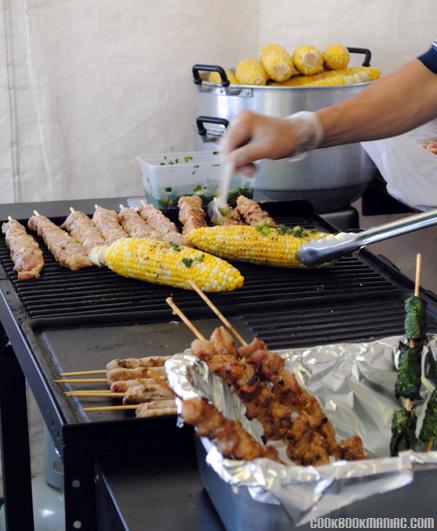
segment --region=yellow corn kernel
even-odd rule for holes
[[[323,60],[322,56],[320,52],[316,47],[309,45],[303,45],[297,47],[294,51],[292,57],[294,65],[298,71],[302,74],[307,75],[313,75],[318,73],[322,71],[323,67]]]
[[[96,265],[105,265],[119,275],[153,283],[188,289],[192,289],[189,281],[194,281],[204,292],[214,292],[231,291],[242,286],[244,282],[244,278],[239,271],[224,260],[192,248],[146,238],[138,239],[124,238],[118,240],[109,246],[102,246],[94,248],[90,253],[90,260]]]
[[[260,51],[260,62],[271,79],[278,82],[285,81],[297,73],[290,55],[283,47],[277,44],[268,44]]]
[[[272,84],[278,86],[306,87],[329,86],[351,85],[365,82],[376,79],[380,76],[380,71],[372,67],[353,67],[339,70],[325,71],[315,75],[309,76],[296,76],[285,82]]]
[[[261,86],[266,84],[268,77],[266,72],[260,62],[255,59],[244,59],[239,62],[236,68],[235,72],[238,82],[244,85],[256,85]]]
[[[375,80],[381,77],[381,72],[380,70],[376,68],[371,66],[367,67],[363,66],[359,66],[357,67],[353,67],[349,68],[344,72],[347,73],[354,74],[359,73],[363,73],[367,74],[368,81],[369,80]]]
[[[261,224],[257,226],[227,226],[205,227],[193,230],[187,237],[192,244],[202,250],[226,259],[285,268],[300,268],[305,266],[297,260],[296,254],[300,246],[308,241],[322,237],[324,233],[296,227],[289,229],[283,226],[276,228],[271,227],[265,224]]]
[[[332,44],[327,47],[323,50],[322,55],[325,67],[332,70],[346,69],[349,63],[350,55],[348,49],[344,45],[338,44]]]
[[[239,84],[238,80],[234,74],[230,69],[226,68],[223,70],[225,70],[227,77],[231,85]],[[211,72],[209,75],[208,80],[210,83],[219,84],[221,83],[221,77],[219,73],[217,72]]]

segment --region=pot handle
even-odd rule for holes
[[[372,55],[370,50],[365,48],[347,47],[350,53],[364,54],[365,56],[364,60],[363,61],[362,66],[366,66],[364,67],[370,66],[371,60]]]
[[[221,86],[228,87],[230,84],[225,71],[223,67],[216,65],[199,64],[195,64],[192,68],[193,78],[194,83],[198,85],[202,84],[202,80],[200,76],[200,71],[212,72],[216,72],[220,74],[221,80]]]
[[[204,125],[204,123],[210,123],[214,124],[221,125],[226,129],[229,125],[229,121],[224,118],[208,116],[198,116],[196,120],[197,130],[200,136],[207,136],[207,130]]]

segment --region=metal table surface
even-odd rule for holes
[[[71,329],[68,344],[53,330],[33,328],[38,342],[30,346],[23,334],[26,316],[22,315],[21,325],[12,317],[14,299],[19,302],[15,294],[7,292],[8,302],[2,300],[0,316],[5,333],[0,339],[0,410],[2,437],[2,456],[14,456],[3,460],[5,491],[9,503],[8,530],[33,530],[29,457],[24,376],[38,397],[37,401],[49,430],[63,455],[65,474],[65,492],[67,529],[137,529],[153,528],[164,529],[221,529],[221,524],[202,488],[191,453],[193,448],[190,432],[174,435],[174,424],[158,421],[147,423],[150,429],[143,434],[141,421],[123,421],[133,439],[128,438],[110,422],[99,422],[99,431],[94,430],[92,422],[78,424],[78,411],[59,408],[59,401],[63,393],[48,386],[48,379],[55,375],[40,365],[32,354],[32,349],[43,347],[50,353],[62,348],[63,356],[61,367],[65,370],[96,368],[85,366],[75,367],[74,349],[84,350],[92,362],[103,363],[112,358],[93,357],[102,346],[94,335],[97,327]],[[127,344],[126,355],[134,355],[140,344],[145,346],[145,355],[158,352],[170,354],[189,343],[189,333],[182,329],[172,336],[170,329],[162,331],[162,323],[155,329],[153,323],[148,323],[147,328],[111,325],[105,335],[114,338],[120,332],[119,343]],[[10,215],[18,219],[26,218],[34,208],[50,217],[64,217],[71,203],[78,209],[92,211],[95,200],[76,200],[28,204],[0,205],[0,220]],[[96,454],[103,444],[108,452],[111,448],[118,448],[124,459],[119,460]],[[97,199],[100,205],[115,209],[126,198]],[[202,323],[204,333],[216,324],[203,316]],[[163,439],[157,443],[150,434],[158,429]],[[171,439],[177,439],[178,449],[172,462],[171,445],[177,444]],[[179,505],[184,507],[183,519],[172,507]],[[248,333],[243,322],[236,325],[244,335]],[[140,449],[143,454],[132,461],[131,456]],[[162,461],[156,458],[160,450],[166,454]],[[112,514],[112,518],[102,525],[102,518]],[[0,281],[4,289],[7,279],[3,277]],[[99,514],[96,518],[96,503]]]

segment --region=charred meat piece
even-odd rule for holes
[[[184,196],[179,198],[178,202],[179,210],[179,219],[183,226],[183,235],[189,234],[192,230],[207,226],[205,219],[207,213],[203,210],[202,203],[202,199],[198,196]]]
[[[338,445],[340,450],[341,458],[349,461],[358,460],[363,460],[368,458],[368,457],[363,447],[362,441],[359,436],[354,436],[347,439],[340,441]]]
[[[80,211],[72,210],[62,225],[61,228],[69,232],[72,237],[79,242],[88,253],[95,247],[105,245],[105,240],[102,234],[89,217],[84,213]]]
[[[111,244],[121,238],[129,237],[128,235],[119,224],[117,213],[115,211],[106,209],[97,205],[96,204],[92,220],[102,234],[107,244]]]
[[[199,436],[206,436],[217,446],[223,455],[234,459],[251,460],[262,457],[269,458],[275,461],[280,462],[276,449],[259,444],[253,437],[244,430],[240,423],[235,421],[226,419],[214,406],[208,403],[205,399],[197,398],[183,401],[182,412],[185,423],[195,426]]]
[[[239,214],[244,220],[247,224],[252,225],[257,225],[260,223],[274,227],[278,225],[275,220],[254,201],[242,195],[237,198],[237,204],[236,209]]]
[[[11,258],[14,264],[14,270],[17,271],[19,280],[25,280],[39,278],[41,270],[44,266],[44,261],[42,252],[38,244],[32,236],[27,233],[25,227],[10,216],[8,222],[3,223],[2,227],[2,231],[5,235],[5,240],[10,252]]]
[[[55,259],[61,266],[73,270],[77,270],[86,267],[90,267],[92,264],[88,257],[88,254],[81,244],[74,239],[66,232],[56,225],[43,215],[33,215],[28,222],[29,229],[36,231],[42,238]]]
[[[135,411],[136,418],[141,418],[161,416],[170,415],[175,415],[177,411],[176,406],[174,400],[158,400],[160,401],[155,401],[143,403],[138,406]]]

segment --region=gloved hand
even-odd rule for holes
[[[254,173],[253,162],[262,159],[278,159],[292,157],[318,147],[323,139],[323,130],[318,118],[315,113],[303,111],[292,115],[285,119],[268,117],[249,111],[243,111],[235,117],[223,138],[220,146],[220,150],[225,160],[232,160],[237,170],[247,173]]]

